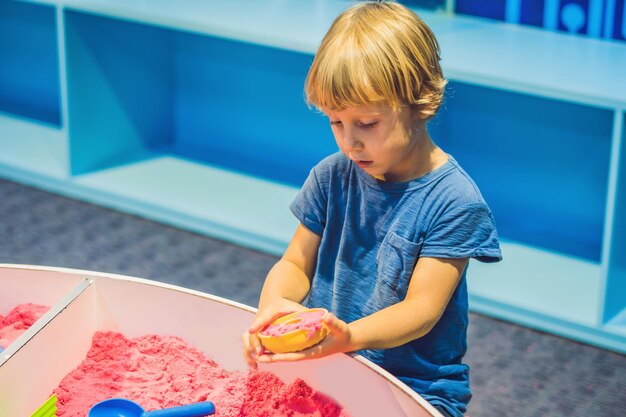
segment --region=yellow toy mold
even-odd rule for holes
[[[295,352],[303,350],[313,346],[322,341],[328,335],[328,328],[321,320],[322,316],[328,311],[322,308],[314,308],[292,313],[278,318],[264,329],[260,331],[258,335],[264,347],[269,351],[273,353],[284,353]],[[315,328],[312,332],[304,328],[298,328],[298,323],[300,323],[306,315],[311,315],[314,314],[319,314],[319,327]],[[267,335],[268,330],[278,331],[278,335]],[[283,334],[283,329],[286,330]]]

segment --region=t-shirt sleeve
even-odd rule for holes
[[[496,262],[502,259],[498,237],[493,216],[487,205],[483,203],[472,203],[455,208],[444,214],[425,237],[421,253],[421,257],[458,258],[474,258],[482,262]]]
[[[323,187],[321,187],[315,169],[312,169],[309,175],[301,189],[290,206],[290,210],[299,221],[308,229],[321,237],[326,224],[327,200],[327,195],[323,191]]]

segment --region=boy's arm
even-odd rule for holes
[[[420,258],[413,272],[405,300],[348,324],[328,313],[324,318],[330,330],[329,336],[319,344],[301,352],[261,356],[258,362],[294,361],[321,357],[336,353],[368,349],[383,349],[396,347],[425,335],[431,330],[443,313],[452,295],[467,264],[468,259]]]
[[[262,310],[275,303],[277,299],[285,299],[299,303],[306,297],[310,288],[310,284],[315,270],[317,255],[321,238],[300,224],[297,229],[286,251],[282,257],[272,268],[266,278],[259,301],[259,310]]]
[[[420,258],[413,272],[405,300],[349,324],[350,338],[350,350],[375,349],[383,349],[396,347],[425,335],[431,330],[440,318],[457,286],[461,276],[468,262],[468,258],[456,259],[428,258]]]
[[[286,251],[282,257],[272,268],[267,276],[260,296],[258,312],[249,328],[242,336],[244,351],[244,358],[250,366],[256,367],[256,360],[262,351],[261,345],[257,332],[278,317],[296,311],[304,309],[304,307],[300,304],[309,292],[311,281],[315,271],[318,250],[321,238],[303,226],[299,225]]]

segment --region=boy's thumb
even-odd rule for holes
[[[282,312],[275,312],[273,315],[263,314],[258,315],[253,321],[248,330],[250,334],[251,333],[255,333],[264,328],[268,324],[272,322],[276,319],[286,314]]]
[[[262,329],[267,321],[265,317],[263,316],[257,316],[253,321],[248,329],[248,332],[252,334],[257,332]]]

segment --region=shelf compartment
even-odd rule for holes
[[[300,186],[313,165],[336,148],[326,119],[305,106],[303,96],[304,78],[312,57],[306,54],[133,23],[66,10],[68,94],[71,146],[72,174],[82,174],[146,158],[149,153],[176,155],[285,184]]]
[[[600,262],[608,184],[613,115],[609,110],[476,86],[452,81],[447,92],[448,96],[438,117],[430,125],[432,136],[444,149],[452,154],[474,179],[493,211],[501,237],[524,244],[596,262]]]
[[[496,264],[484,264],[471,260],[468,275],[469,307],[472,312],[483,314],[512,322],[525,326],[626,354],[626,309],[608,324],[602,324],[603,277],[604,269],[597,263],[507,241],[502,242],[503,261]]]
[[[468,274],[468,288],[471,296],[487,300],[495,300],[499,303],[520,310],[524,310],[559,320],[590,326],[596,326],[600,323],[601,273],[600,264],[555,253],[504,240],[502,243],[503,261],[496,264],[484,264],[472,261]]]
[[[66,179],[68,174],[67,130],[50,125],[12,116],[12,115],[0,113],[0,157],[0,170],[5,171],[2,166],[6,167],[6,171],[10,177],[12,171],[20,170],[26,173],[32,173],[58,179]]]
[[[99,171],[74,178],[74,184],[83,188],[83,197],[107,206],[207,234],[221,239],[278,255],[283,252],[297,226],[297,221],[290,212],[288,207],[299,189],[228,171],[208,165],[173,157],[161,156],[153,159]]]
[[[61,116],[59,56],[58,52],[57,35],[56,8],[51,5],[34,4],[11,0],[0,0],[0,111],[58,127],[62,125]]]

